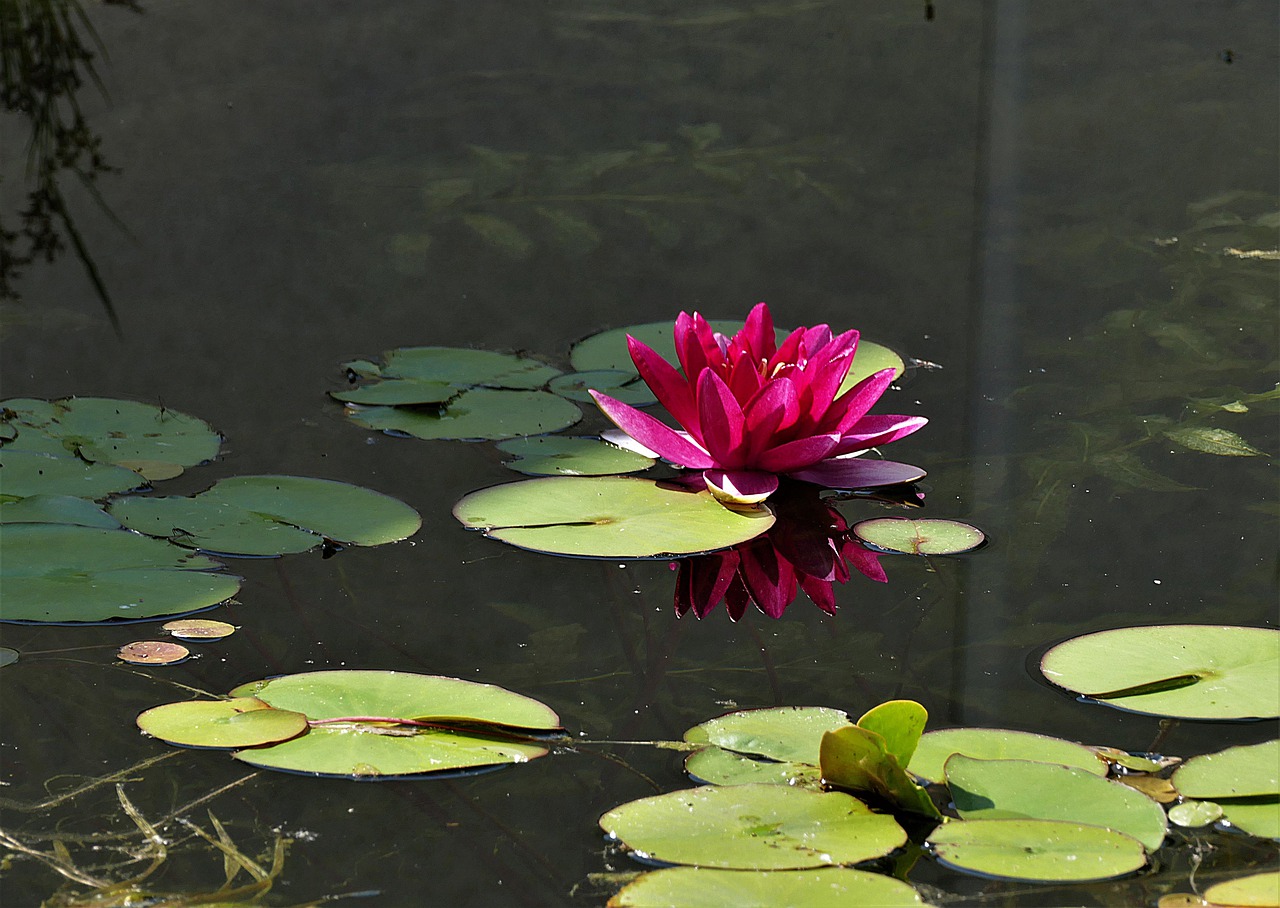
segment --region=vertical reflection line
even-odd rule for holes
[[[992,504],[1007,507],[1011,429],[1008,412],[1003,406],[1018,357],[1018,330],[1021,317],[1015,249],[1019,223],[1018,196],[1021,184],[1021,117],[1025,86],[1026,0],[989,0],[983,6],[982,45],[974,181],[975,225],[971,244],[969,282],[970,316],[967,447],[971,465],[971,500],[975,507]],[[982,648],[971,646],[995,639],[1008,624],[1006,561],[995,553],[966,562],[968,583],[956,608],[956,652],[952,687],[956,721],[965,723],[970,694],[981,692],[984,713],[999,707],[988,700],[993,686],[983,683]]]

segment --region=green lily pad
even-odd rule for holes
[[[656,397],[635,371],[595,370],[591,371],[568,373],[557,377],[550,382],[548,390],[567,399],[594,405],[594,398],[589,394],[589,390],[596,390],[627,404],[638,407],[648,406],[657,402]]]
[[[915,751],[929,715],[922,705],[913,700],[893,700],[880,704],[863,714],[856,723],[859,727],[878,734],[884,740],[887,753],[893,756],[900,768],[907,767]]]
[[[616,894],[608,903],[608,908],[758,908],[830,908],[833,904],[885,908],[908,908],[927,905],[910,886],[898,880],[879,874],[839,867],[803,870],[753,872],[699,867],[674,867],[643,874]]]
[[[950,757],[946,764],[946,780],[958,813],[966,820],[997,819],[1029,819],[1056,820],[1105,827],[1130,835],[1151,851],[1157,850],[1167,834],[1166,814],[1159,804],[1132,788],[1077,768],[1020,760],[981,760],[958,754]]]
[[[0,449],[0,495],[17,498],[39,495],[63,495],[89,499],[102,498],[113,493],[135,489],[145,484],[143,477],[132,471],[112,464],[88,463],[74,456],[61,456],[17,449],[7,445]]]
[[[860,339],[852,365],[841,386],[838,393],[842,393],[869,376],[886,369],[892,369],[895,379],[905,371],[905,365],[902,357],[892,350],[879,344]]]
[[[351,389],[330,392],[330,396],[339,401],[369,405],[443,405],[460,392],[461,388],[448,382],[414,379],[390,379]]]
[[[495,440],[557,432],[580,421],[583,413],[576,405],[560,397],[545,391],[524,391],[474,388],[462,392],[443,409],[375,406],[348,408],[349,417],[358,424],[377,430],[403,434],[424,439]]]
[[[702,553],[729,547],[768,531],[775,519],[768,509],[729,510],[706,492],[693,492],[641,479],[611,477],[593,478],[551,477],[496,486],[466,495],[453,509],[454,516],[469,528],[483,530],[486,535],[521,548],[563,555],[609,558],[657,558]]]
[[[53,524],[0,524],[4,555],[0,565],[0,620],[28,622],[98,622],[113,619],[139,619],[188,613],[226,601],[239,590],[240,578],[216,571],[221,564],[173,545],[126,531]]]
[[[441,347],[407,347],[384,352],[385,365],[381,370],[382,377],[440,382],[461,386],[483,386],[492,388],[531,389],[541,388],[561,372],[532,358],[479,349]]]
[[[606,813],[599,822],[605,832],[622,841],[642,858],[670,863],[745,870],[799,869],[860,862],[887,854],[906,842],[906,833],[890,815],[876,814],[854,797],[840,793],[822,793],[772,784],[750,784],[721,787],[711,786],[673,792],[629,802]]]
[[[1223,799],[1219,802],[1223,810],[1225,820],[1246,833],[1263,838],[1280,839],[1280,797],[1266,797],[1231,799]]]
[[[1007,729],[955,728],[928,732],[921,736],[907,769],[913,774],[935,784],[943,782],[946,759],[956,753],[982,759],[1020,759],[1078,767],[1100,777],[1107,773],[1107,764],[1086,746],[1057,738]]]
[[[207,504],[236,506],[338,542],[366,546],[380,545],[405,539],[417,532],[421,525],[421,518],[415,510],[399,500],[372,490],[340,482],[307,477],[272,475],[228,477],[196,497],[198,501]]]
[[[0,405],[14,413],[12,422],[33,427],[68,444],[86,461],[116,463],[136,461],[157,461],[185,467],[207,462],[217,456],[222,437],[202,420],[163,407],[135,401],[88,397],[73,397],[52,402],[51,407],[40,401],[34,407],[23,401],[7,401]]]
[[[819,789],[821,781],[821,772],[816,763],[756,759],[715,746],[710,745],[687,755],[684,762],[684,771],[698,783],[717,785],[735,785],[752,783],[781,784]]]
[[[249,696],[223,700],[170,703],[144,711],[137,718],[137,725],[143,732],[172,744],[191,747],[236,749],[280,742],[302,734],[308,730],[307,716],[300,713],[271,707],[260,700]]]
[[[1193,625],[1168,625],[1116,629],[1073,638],[1048,650],[1041,662],[1041,671],[1054,684],[1110,706],[1134,712],[1191,719],[1222,720],[1272,718],[1280,715],[1280,631],[1264,628]]]
[[[1280,738],[1257,744],[1231,747],[1219,752],[1190,758],[1173,773],[1172,780],[1174,786],[1184,797],[1212,799],[1280,795]]]
[[[505,462],[506,466],[518,472],[534,475],[570,475],[585,476],[610,475],[634,472],[646,469],[655,463],[654,459],[623,449],[597,438],[588,437],[535,436],[511,439],[496,445],[499,450],[516,456],[515,460]]]
[[[852,531],[860,540],[881,551],[917,555],[953,555],[973,550],[985,542],[985,535],[975,527],[949,519],[929,518],[886,517],[861,521],[853,525]]]
[[[242,685],[231,693],[236,697],[256,697],[277,708],[304,712],[313,725],[307,735],[271,747],[237,752],[236,759],[261,767],[302,773],[367,779],[412,775],[524,762],[547,754],[549,747],[512,730],[559,731],[559,717],[545,705],[502,688],[450,678],[397,672],[340,670],[298,674]],[[448,728],[422,726],[423,721]]]
[[[914,812],[938,821],[941,815],[927,793],[911,779],[888,749],[885,739],[875,732],[855,725],[825,733],[822,740],[820,764],[824,780],[831,785],[858,792],[866,792],[903,810]]]
[[[323,537],[233,505],[206,501],[201,498],[162,497],[158,498],[128,497],[114,500],[109,506],[110,513],[130,529],[153,537],[162,538],[178,545],[213,553],[231,555],[268,556],[307,551],[322,544]]]
[[[710,744],[740,754],[774,760],[818,765],[822,737],[825,733],[851,724],[846,712],[826,707],[776,707],[736,711],[695,726],[686,731],[683,737],[686,742]]]
[[[0,502],[0,523],[47,523],[70,524],[108,529],[120,528],[120,522],[89,500],[69,495],[53,495],[39,494],[17,500]]]
[[[1168,815],[1170,822],[1182,827],[1193,828],[1205,826],[1215,822],[1222,818],[1224,813],[1221,805],[1211,801],[1188,800],[1174,805],[1168,809]]]
[[[1280,871],[1271,871],[1222,882],[1209,887],[1204,893],[1204,900],[1212,906],[1229,906],[1229,908],[1273,908],[1280,903]]]
[[[1039,882],[1086,882],[1115,878],[1135,871],[1146,865],[1146,856],[1142,843],[1128,835],[1101,827],[1063,821],[1015,819],[949,821],[934,830],[925,842],[941,863],[952,868],[991,877]]]

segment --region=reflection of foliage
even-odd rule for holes
[[[1161,456],[1157,449],[1247,458],[1273,456],[1276,438],[1263,436],[1280,406],[1280,390],[1273,377],[1278,359],[1274,322],[1278,212],[1256,210],[1275,201],[1232,192],[1189,207],[1192,225],[1179,236],[1144,242],[1141,253],[1145,260],[1154,256],[1171,290],[1170,297],[1112,311],[1071,341],[1068,354],[1080,364],[1106,364],[1107,374],[1082,375],[1067,362],[1061,382],[1028,386],[1013,397],[1016,409],[1043,414],[1036,426],[1049,443],[1021,463],[1035,487],[1020,506],[1031,563],[1037,562],[1043,546],[1064,529],[1073,487],[1101,477],[1119,492],[1139,490],[1170,493],[1192,490],[1210,482],[1198,464],[1184,464]],[[1062,347],[1039,351],[1046,364],[1064,359]],[[1255,210],[1243,216],[1235,211],[1249,206]]]
[[[421,191],[426,205],[419,232],[400,234],[392,250],[401,259],[420,257],[443,227],[459,224],[514,260],[527,259],[543,244],[570,256],[587,255],[601,245],[607,232],[642,231],[657,245],[668,249],[686,241],[715,241],[715,224],[700,220],[696,238],[689,237],[689,212],[705,208],[745,216],[779,207],[798,194],[818,196],[839,207],[841,200],[833,189],[814,174],[819,169],[852,165],[848,155],[838,153],[829,140],[723,147],[721,129],[716,123],[681,127],[678,138],[668,142],[646,142],[634,148],[588,152],[569,156],[506,152],[473,145],[465,169],[429,172]]]
[[[59,178],[65,171],[75,176],[101,205],[95,184],[98,176],[110,170],[101,152],[101,138],[90,128],[76,96],[87,78],[102,88],[93,64],[102,47],[82,7],[74,0],[8,0],[0,6],[0,99],[6,112],[25,118],[30,124],[26,204],[19,214],[20,226],[12,230],[0,222],[0,299],[17,298],[14,282],[23,267],[37,260],[53,261],[70,243],[84,267],[112,321],[118,327],[116,315],[105,286],[70,215]],[[108,5],[119,5],[140,12],[137,0],[101,0]]]

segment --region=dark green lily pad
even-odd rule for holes
[[[887,854],[906,842],[906,833],[891,816],[876,813],[852,796],[840,793],[823,793],[772,784],[749,784],[723,787],[707,786],[645,798],[619,806],[601,817],[600,826],[643,858],[670,863],[745,870],[799,869],[860,862]]]
[[[305,733],[308,728],[307,717],[300,713],[272,707],[251,696],[211,701],[190,701],[161,705],[145,711],[137,717],[137,725],[143,732],[172,744],[191,747],[232,749],[277,743]]]
[[[506,461],[505,465],[518,472],[533,475],[550,475],[591,476],[623,474],[647,469],[655,463],[654,459],[626,450],[594,437],[535,436],[511,439],[496,445],[499,450],[516,456],[516,460]]]
[[[1191,719],[1222,720],[1272,718],[1280,715],[1280,631],[1264,628],[1193,625],[1168,625],[1114,629],[1074,638],[1050,649],[1041,660],[1041,671],[1054,684],[1107,705],[1134,712]]]
[[[1096,826],[1054,820],[991,819],[947,822],[933,831],[925,843],[941,863],[952,868],[991,877],[1039,882],[1085,882],[1115,878],[1138,870],[1147,863],[1143,844],[1129,835]]]
[[[946,781],[957,810],[965,820],[1018,818],[1065,821],[1109,828],[1132,836],[1152,852],[1159,848],[1167,832],[1167,815],[1159,804],[1132,788],[1077,768],[1020,760],[982,760],[959,754],[950,757],[946,764]]]
[[[594,398],[589,394],[589,390],[596,390],[627,404],[638,407],[648,406],[656,403],[656,397],[635,371],[596,370],[592,371],[568,373],[557,377],[550,382],[548,388],[551,392],[571,400],[594,405]]]
[[[1214,753],[1190,758],[1173,773],[1172,782],[1179,792],[1186,797],[1212,799],[1280,795],[1280,738],[1258,744],[1237,746]]]
[[[114,619],[139,619],[188,613],[226,601],[239,590],[240,578],[217,571],[221,564],[173,545],[126,531],[53,524],[0,524],[5,556],[0,563],[0,620],[28,622],[99,622]]]
[[[358,424],[377,430],[408,435],[424,439],[495,440],[557,432],[578,422],[582,416],[581,410],[571,402],[545,391],[524,391],[475,388],[459,393],[444,409],[377,406],[348,408],[349,417]]]
[[[70,524],[108,529],[120,528],[120,522],[109,515],[93,502],[86,499],[67,495],[50,495],[38,494],[18,500],[0,502],[0,523],[51,523]]]
[[[887,876],[841,867],[783,871],[743,871],[698,867],[673,867],[644,874],[617,893],[608,903],[609,908],[759,908],[829,908],[833,905],[872,906],[879,908],[908,908],[927,905],[909,885]]]
[[[23,450],[7,445],[0,449],[0,496],[22,498],[37,495],[63,495],[87,499],[99,499],[113,493],[131,490],[144,485],[146,481],[137,473],[116,465],[101,463],[88,463],[74,456],[61,456]]]
[[[340,670],[297,674],[243,685],[232,691],[232,697],[255,697],[275,707],[305,713],[313,725],[307,735],[267,748],[237,752],[236,758],[256,766],[303,773],[368,779],[421,774],[523,762],[545,755],[549,747],[518,732],[558,732],[559,717],[542,703],[501,688],[452,678],[397,672]]]
[[[929,518],[886,517],[860,521],[852,527],[854,534],[865,543],[881,551],[917,555],[953,555],[973,550],[985,542],[985,535],[975,527],[949,519]]]
[[[385,365],[381,369],[381,377],[448,383],[461,387],[482,386],[491,388],[534,389],[543,387],[551,379],[560,374],[558,370],[532,358],[480,349],[441,347],[407,347],[384,352]]]
[[[935,784],[943,782],[946,759],[956,753],[987,760],[1006,759],[1030,760],[1078,767],[1100,777],[1107,773],[1107,764],[1086,746],[1056,738],[1014,730],[978,728],[955,728],[928,732],[921,736],[907,769],[913,774]]]
[[[500,485],[466,495],[454,508],[454,516],[469,528],[483,530],[486,535],[521,548],[570,556],[612,558],[655,558],[707,552],[729,547],[766,532],[775,520],[768,509],[729,510],[706,492],[692,492],[641,479],[611,477],[593,478],[554,477]]]
[[[154,461],[185,467],[207,462],[217,456],[222,437],[202,420],[164,407],[135,401],[88,397],[72,397],[50,403],[10,400],[0,405],[16,414],[9,419],[20,426],[30,426],[60,440],[87,461],[119,464],[123,462]]]
[[[390,379],[346,390],[330,392],[330,396],[339,401],[368,405],[388,405],[392,406],[411,405],[444,404],[460,392],[461,388],[448,382],[412,379]]]
[[[315,478],[277,475],[228,477],[196,497],[204,504],[232,505],[311,532],[332,540],[355,545],[374,546],[405,539],[417,532],[421,525],[421,518],[415,510],[399,500],[372,490],[340,482]]]
[[[234,505],[207,501],[199,496],[195,498],[167,497],[154,498],[128,497],[115,500],[109,506],[110,513],[130,529],[154,537],[165,539],[175,544],[212,553],[232,555],[269,556],[306,551],[323,544],[323,537]]]

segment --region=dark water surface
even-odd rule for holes
[[[1277,207],[1277,6],[1273,3],[950,3],[809,2],[700,4],[573,0],[540,3],[176,2],[86,9],[110,59],[97,60],[109,101],[88,84],[79,97],[113,172],[97,182],[117,225],[67,176],[68,207],[120,315],[118,338],[74,253],[26,268],[3,324],[3,396],[121,395],[204,417],[228,437],[223,458],[160,487],[163,494],[192,493],[224,475],[279,472],[342,479],[395,495],[423,513],[423,531],[402,545],[234,563],[246,580],[237,603],[209,613],[243,628],[181,667],[132,673],[114,665],[114,648],[149,634],[137,626],[3,629],[23,658],[3,671],[3,797],[27,803],[170,750],[134,730],[138,711],[184,694],[154,677],[217,692],[269,675],[329,667],[400,669],[493,682],[548,702],[571,731],[595,738],[666,738],[735,706],[830,704],[855,713],[894,696],[920,700],[935,727],[971,724],[1018,728],[1141,752],[1158,739],[1160,720],[1076,703],[1036,681],[1026,662],[1047,644],[1089,630],[1148,623],[1277,624],[1275,461],[1189,452],[1142,426],[1190,420],[1235,431],[1263,452],[1280,452],[1274,405],[1208,416],[1191,399],[1269,390],[1276,383],[1275,262],[1242,257],[1235,226]],[[944,368],[910,371],[881,408],[932,420],[890,455],[928,468],[926,515],[967,519],[991,533],[989,548],[960,560],[886,559],[888,585],[853,577],[830,619],[802,598],[780,620],[674,619],[668,565],[565,560],[519,552],[460,529],[449,510],[465,491],[514,479],[491,445],[392,439],[351,425],[324,392],[343,385],[340,362],[408,344],[479,346],[562,358],[573,341],[598,329],[674,317],[682,308],[737,318],[763,298],[783,325],[831,322]],[[277,830],[295,838],[271,897],[276,905],[376,889],[364,905],[601,905],[611,891],[587,876],[635,866],[606,848],[595,819],[623,801],[688,784],[672,752],[616,745],[556,754],[525,766],[453,781],[366,784],[263,773],[207,804],[245,852],[265,854]],[[1119,882],[1049,891],[958,876],[921,860],[910,878],[961,904],[1146,904],[1186,883],[1196,853],[1202,882],[1273,856],[1238,837],[1201,834],[1202,844],[1166,848],[1158,872]],[[128,776],[127,796],[152,821],[248,772],[223,754],[188,752]],[[35,814],[7,811],[12,830],[138,834],[109,786]],[[1180,724],[1160,747],[1185,756],[1274,736],[1274,725]],[[157,888],[193,891],[222,882],[221,855],[189,841],[156,873]],[[25,121],[0,118],[0,216],[11,230],[22,201]],[[62,881],[34,860],[5,867],[4,905],[37,905]],[[628,151],[647,164],[605,172],[606,153]],[[476,215],[500,217],[514,229],[482,236]],[[465,179],[478,195],[449,201],[447,180]],[[881,513],[873,504],[853,503],[850,518]]]

